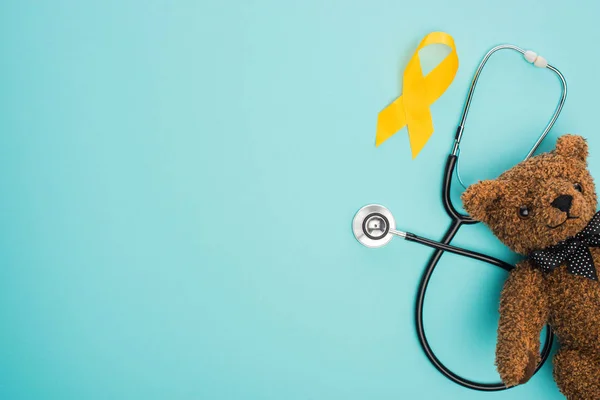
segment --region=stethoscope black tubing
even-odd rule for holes
[[[481,261],[497,266],[507,271],[511,271],[514,267],[511,265],[502,261],[484,254],[449,245],[442,242],[437,242],[408,232],[404,240],[412,241],[433,248],[442,252],[446,251],[451,253]]]
[[[453,206],[450,197],[451,182],[453,173],[457,160],[456,155],[450,155],[446,164],[442,189],[442,196],[444,207],[452,221],[450,226],[439,243],[410,233],[406,234],[406,240],[416,242],[431,247],[435,249],[424,271],[418,288],[415,307],[415,320],[418,339],[425,354],[437,370],[453,382],[470,389],[482,391],[498,391],[508,389],[503,383],[479,383],[464,378],[456,374],[449,369],[436,357],[427,340],[424,329],[423,316],[424,300],[430,278],[442,255],[446,251],[495,265],[508,271],[513,270],[513,266],[495,258],[479,253],[451,246],[450,243],[459,229],[464,224],[473,224],[477,222],[468,216],[460,213]],[[536,373],[548,358],[552,347],[553,335],[551,328],[547,326],[544,345],[541,354],[541,360],[535,371]]]

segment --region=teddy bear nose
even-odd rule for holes
[[[561,211],[566,212],[568,213],[571,207],[573,197],[570,195],[561,195],[556,198],[555,198],[551,204],[554,207],[560,210]]]

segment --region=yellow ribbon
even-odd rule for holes
[[[434,32],[427,35],[421,42],[406,68],[403,75],[403,94],[379,113],[378,118],[376,136],[376,147],[381,144],[405,126],[407,126],[413,159],[418,155],[434,131],[432,117],[429,108],[446,90],[452,82],[458,69],[458,59],[453,38],[449,34],[442,32]],[[419,50],[431,44],[443,44],[450,47],[451,51],[427,76],[423,77],[419,55]]]

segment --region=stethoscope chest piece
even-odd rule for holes
[[[381,247],[389,243],[393,236],[391,232],[395,230],[395,221],[393,216],[389,210],[385,207],[377,204],[371,204],[361,208],[356,214],[353,220],[352,227],[355,238],[366,247],[373,248]]]

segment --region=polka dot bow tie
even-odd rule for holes
[[[582,276],[590,279],[598,281],[594,262],[589,247],[600,247],[600,212],[595,214],[589,224],[580,232],[574,236],[562,241],[555,245],[542,250],[531,252],[530,257],[544,273],[548,273],[566,262],[568,272],[574,275]]]

